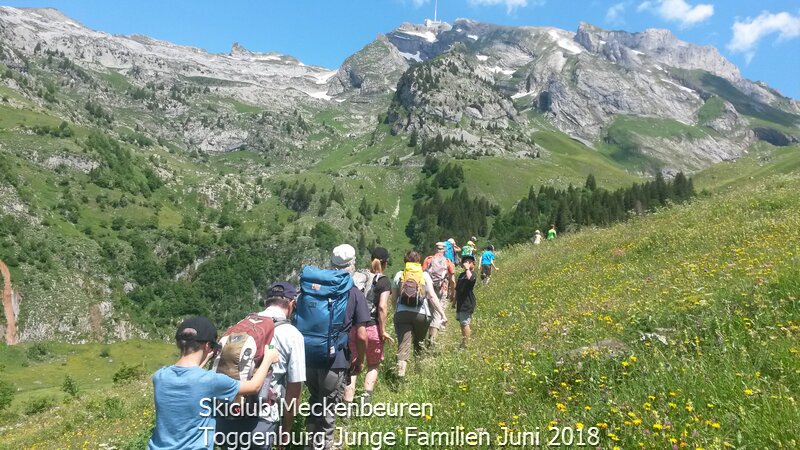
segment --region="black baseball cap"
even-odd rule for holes
[[[297,292],[295,288],[291,283],[287,282],[276,282],[271,285],[267,294],[267,298],[283,297],[288,299],[293,300],[297,297]]]
[[[382,247],[377,247],[372,250],[371,255],[373,259],[377,259],[380,261],[388,261],[390,255],[387,249]]]
[[[212,348],[215,349],[218,347],[217,340],[217,332],[216,328],[211,321],[207,317],[199,316],[194,316],[183,321],[179,326],[176,333],[176,340],[180,340],[202,342],[208,342],[212,344]]]

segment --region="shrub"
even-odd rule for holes
[[[130,366],[124,363],[123,363],[122,367],[114,374],[112,379],[115,384],[125,384],[131,381],[141,379],[145,372],[143,367],[139,365],[132,365]]]
[[[124,416],[124,411],[123,404],[122,400],[118,397],[106,397],[103,402],[103,416],[107,418],[120,418]]]
[[[78,384],[70,375],[66,375],[62,384],[62,391],[69,395],[69,396],[73,398],[77,397],[79,390]]]
[[[0,380],[0,412],[9,407],[14,398],[15,394],[15,389],[13,385],[9,382],[4,380]]]
[[[44,343],[38,342],[33,344],[28,348],[26,352],[28,359],[35,361],[41,361],[48,358],[50,354],[48,347]]]
[[[111,356],[110,351],[110,350],[107,346],[100,350],[99,357],[103,358],[107,358]]]
[[[37,397],[29,400],[25,403],[23,407],[23,411],[25,415],[32,415],[40,413],[49,409],[56,405],[54,398],[50,397]]]

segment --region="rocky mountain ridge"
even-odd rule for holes
[[[427,120],[427,127],[393,124],[393,132],[415,131],[430,139],[441,134],[464,135],[463,144],[488,143],[487,153],[497,154],[512,141],[525,136],[525,119],[513,134],[494,132],[496,127],[507,128],[502,122],[485,124],[483,106],[461,95],[473,74],[488,82],[490,90],[508,99],[489,102],[510,116],[522,117],[529,112],[540,114],[560,130],[594,148],[604,143],[619,144],[608,136],[618,117],[656,118],[688,127],[699,127],[701,132],[686,136],[645,136],[639,133],[631,137],[640,152],[668,167],[695,170],[720,161],[739,158],[754,141],[771,133],[755,133],[743,113],[752,117],[760,110],[774,110],[791,129],[800,126],[800,104],[761,83],[743,79],[738,69],[711,46],[700,46],[680,41],[668,30],[649,29],[639,33],[605,30],[582,22],[575,33],[550,27],[506,27],[459,18],[452,24],[428,21],[423,24],[404,23],[345,60],[337,71],[302,64],[298,59],[278,53],[256,53],[234,44],[229,55],[219,55],[142,36],[117,36],[90,30],[55,10],[1,8],[0,13],[0,35],[13,58],[28,58],[52,52],[90,70],[121,73],[135,86],[169,82],[213,87],[213,97],[227,97],[279,116],[287,111],[332,109],[353,117],[385,114],[396,120],[399,106],[408,110],[401,115]],[[269,140],[279,142],[283,148],[305,147],[304,136],[281,137],[287,118],[261,118],[271,126],[260,128],[232,116],[211,127],[212,116],[199,122],[187,106],[166,104],[163,112],[184,122],[182,129],[162,130],[152,127],[154,133],[179,137],[188,148],[206,152],[222,152],[247,147],[263,148]],[[465,77],[436,85],[437,95],[420,96],[413,89],[429,83],[400,83],[411,67],[431,64],[455,51],[464,55],[461,65],[451,61],[451,67]],[[700,117],[709,98],[720,97],[724,105],[712,119]],[[726,96],[731,92],[754,105],[747,111]],[[350,122],[356,134],[373,131],[358,119]],[[711,76],[710,87],[690,79]],[[469,123],[458,124],[462,117],[470,117]],[[783,135],[791,143],[798,137]]]

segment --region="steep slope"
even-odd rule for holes
[[[60,339],[77,342],[161,334],[182,313],[203,311],[222,321],[249,308],[269,277],[292,276],[295,261],[321,261],[334,240],[353,242],[363,256],[378,242],[397,254],[410,247],[406,228],[425,175],[421,172],[426,156],[457,166],[467,175],[461,186],[503,209],[510,208],[533,187],[581,185],[589,174],[612,190],[650,177],[655,170],[694,169],[737,158],[757,140],[790,146],[799,136],[793,102],[762,85],[752,87],[710,49],[699,49],[652,31],[642,36],[605,32],[585,25],[576,33],[547,27],[503,27],[464,19],[452,23],[404,24],[350,56],[337,71],[302,65],[297,59],[278,53],[252,52],[235,43],[228,55],[210,53],[140,36],[113,36],[89,29],[53,10],[0,8],[0,258],[10,264],[16,287],[25,295],[17,325],[21,341]],[[728,174],[729,163],[719,172],[740,181],[749,169],[760,177],[774,160],[792,168],[794,146],[776,150],[763,142]],[[762,89],[772,103],[759,103],[747,91]],[[703,59],[714,59],[707,69],[698,68]],[[456,188],[442,190],[444,198]]]
[[[440,336],[438,351],[418,359],[404,381],[399,383],[389,368],[396,348],[390,344],[372,402],[432,404],[433,412],[425,418],[356,416],[348,421],[348,432],[398,432],[398,447],[416,447],[415,437],[405,446],[406,433],[436,431],[488,432],[493,443],[522,432],[539,433],[539,442],[556,442],[567,448],[583,442],[593,447],[698,448],[796,448],[798,371],[796,362],[800,315],[796,304],[800,278],[794,249],[800,245],[800,210],[796,201],[800,179],[794,174],[744,184],[716,195],[611,228],[578,233],[534,248],[529,244],[497,253],[499,270],[488,287],[476,286],[477,306],[472,322],[473,337],[467,350],[459,350],[460,330],[450,328]],[[19,390],[11,411],[18,411],[40,398],[41,411],[0,423],[15,432],[0,434],[0,446],[15,448],[50,445],[57,440],[62,448],[82,448],[86,441],[121,448],[140,448],[150,435],[153,421],[152,385],[141,380],[125,384],[110,383],[114,372],[122,366],[120,355],[150,371],[169,361],[174,350],[169,344],[133,341],[105,347],[50,345],[43,361],[29,357],[40,353],[22,348],[0,348],[0,363],[10,362],[7,377]],[[60,402],[67,395],[58,391],[65,365],[81,387],[81,395],[66,406]],[[741,224],[743,219],[760,231],[757,240]],[[25,359],[29,365],[10,364]],[[536,446],[530,439],[522,448]]]
[[[610,144],[619,160],[647,161],[644,165],[696,170],[718,162],[740,158],[757,139],[768,139],[775,143],[797,141],[800,124],[798,103],[763,85],[742,78],[739,70],[712,47],[704,47],[680,41],[667,30],[647,30],[641,33],[608,31],[583,23],[576,33],[545,27],[503,27],[459,19],[452,27],[404,25],[387,36],[411,63],[424,64],[445,52],[457,51],[477,58],[476,64],[463,66],[464,72],[489,73],[487,78],[499,91],[514,99],[517,110],[533,109],[542,112],[562,131],[595,145]],[[685,125],[685,132],[666,133],[648,134],[627,130],[623,133],[614,125],[618,117],[655,119]],[[442,84],[440,97],[453,98],[462,92]],[[456,101],[449,105],[450,110],[465,112],[470,105]],[[708,111],[718,108],[714,118],[708,118]],[[770,123],[762,127],[759,119]],[[451,112],[450,117],[461,117]]]

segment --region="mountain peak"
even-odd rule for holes
[[[721,55],[715,47],[697,45],[680,40],[668,29],[651,28],[641,32],[611,31],[583,22],[579,26],[575,39],[578,43],[593,53],[606,55],[619,52],[619,48],[623,47],[638,53],[647,55],[657,62],[681,69],[693,70],[697,69],[704,70],[731,81],[741,80],[741,74],[736,66]]]

